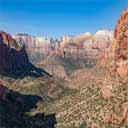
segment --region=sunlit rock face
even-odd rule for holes
[[[26,46],[27,50],[28,51],[29,51],[31,55],[37,53],[38,53],[46,57],[54,53],[55,55],[63,57],[72,57],[76,58],[87,57],[98,57],[101,53],[102,52],[106,51],[110,46],[113,39],[113,31],[105,30],[100,30],[93,34],[89,33],[89,32],[81,34],[77,36],[64,36],[61,41],[61,39],[54,40],[52,39],[47,39],[43,37],[35,37],[28,35],[24,34],[20,34],[13,36],[16,40],[19,40]]]
[[[47,51],[49,46],[50,40],[45,38],[46,37],[35,37],[30,35],[24,34],[16,34],[18,35],[13,35],[13,36],[16,40],[20,40],[22,42],[26,45],[27,49],[34,52],[34,51],[37,52],[41,52],[45,53],[45,51]]]
[[[47,39],[43,37],[35,37],[30,35],[24,34],[18,34],[13,36],[16,40],[22,42],[26,47],[29,57],[32,63],[33,62],[37,64],[41,67],[46,69],[50,73],[55,75],[66,79],[68,78],[67,74],[69,73],[70,66],[71,64],[74,69],[73,70],[81,68],[89,67],[93,67],[95,66],[98,59],[102,61],[99,61],[99,65],[103,65],[106,64],[106,58],[108,58],[110,52],[110,48],[114,37],[114,35],[113,31],[107,30],[99,30],[94,34],[88,32],[75,36],[65,36],[59,39]],[[68,65],[68,70],[65,70],[65,65]]]
[[[46,69],[50,73],[58,76],[66,79],[68,78],[67,74],[69,73],[70,65],[75,69],[87,67],[91,67],[96,65],[98,59],[99,60],[97,65],[102,66],[106,65],[107,59],[110,55],[110,50],[113,39],[114,34],[113,31],[105,30],[98,30],[95,34],[89,33],[89,32],[81,34],[77,36],[65,36],[59,39],[47,39],[43,37],[36,37],[24,34],[20,34],[13,36],[15,39],[21,42],[25,45],[30,59],[32,63],[33,62],[37,64],[41,67]],[[69,69],[67,70],[66,71],[64,65],[68,65]],[[62,75],[60,76],[60,71]]]
[[[63,39],[61,43],[60,44],[60,48],[58,52],[59,54],[57,55],[65,56],[82,57],[97,57],[102,53],[100,52],[105,52],[106,50],[110,48],[111,45],[114,38],[113,33],[113,31],[105,30],[100,30],[98,31],[94,34],[89,33],[85,33],[74,37],[68,36],[63,37]]]
[[[83,45],[83,41],[86,40],[86,39],[91,37],[92,35],[92,34],[88,32],[77,36],[64,36],[61,43],[61,47],[60,45],[61,48],[68,47],[68,45],[74,45],[80,47],[84,46]]]
[[[123,11],[121,16],[117,23],[116,27],[115,28],[114,34],[115,40],[113,42],[112,48],[113,56],[113,60],[115,69],[120,76],[127,76],[128,74],[128,8]]]
[[[104,30],[100,30],[95,33],[97,34],[94,34],[93,48],[102,49],[110,48],[108,47],[110,46],[112,41],[113,41],[113,31]]]
[[[110,56],[111,45],[114,37],[113,38],[114,34],[113,31],[105,30],[100,30],[95,33],[96,34],[86,33],[76,36],[64,36],[58,46],[53,50],[54,52],[52,53],[42,61],[38,64],[41,65],[43,67],[53,74],[59,77],[66,78],[66,79],[68,78],[68,74],[70,74],[70,69],[73,68],[72,70],[74,70],[84,68],[91,68],[93,67],[98,63],[99,66],[103,66],[106,65],[107,58]],[[59,75],[62,74],[62,76]],[[96,61],[99,60],[101,61]],[[62,73],[57,73],[60,72]],[[67,68],[68,66],[68,70]]]
[[[23,66],[28,64],[29,63],[27,55],[25,49],[24,45],[20,42],[19,42],[12,38],[12,36],[4,32],[0,32],[0,70],[10,70],[21,69]]]
[[[32,62],[37,62],[50,54],[51,47],[49,47],[53,44],[50,45],[50,42],[51,40],[44,37],[37,37],[26,34],[16,34],[18,35],[13,35],[14,38],[19,41],[23,43],[26,47],[26,49],[28,53],[29,57]]]

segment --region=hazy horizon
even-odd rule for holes
[[[79,35],[79,34],[87,32],[94,33],[98,30],[101,29],[113,30],[119,17],[124,9],[128,6],[128,2],[127,0],[121,1],[123,0],[112,0],[114,1],[108,0],[75,0],[69,0],[71,1],[65,0],[24,0],[20,1],[16,0],[9,1],[11,0],[0,0],[0,18],[1,20],[0,29],[12,34],[23,33],[31,35],[36,36],[55,37],[53,38],[60,37],[66,35]]]

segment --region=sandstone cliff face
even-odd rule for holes
[[[12,36],[4,32],[0,32],[0,69],[3,70],[14,70],[18,68],[20,69],[21,68],[29,62],[28,59],[25,49],[22,43],[18,42],[11,37]]]
[[[42,55],[46,57],[54,53],[55,55],[63,57],[72,57],[76,58],[85,57],[97,57],[102,53],[100,52],[105,52],[109,50],[111,43],[113,40],[113,31],[105,30],[100,30],[93,34],[89,33],[89,32],[76,36],[65,36],[60,40],[47,39],[42,37],[34,37],[29,35],[21,34],[13,36],[16,40],[20,40],[23,44],[25,44],[27,49],[30,53],[31,55],[36,53],[40,53],[40,55]]]
[[[62,43],[61,41],[60,49],[58,51],[59,55],[64,56],[82,57],[97,57],[103,52],[104,52],[108,51],[110,47],[113,40],[113,31],[105,30],[100,30],[95,33],[96,34],[87,33],[74,37],[64,37]]]
[[[67,78],[67,75],[64,66],[62,66],[62,65],[69,64],[76,68],[76,64],[75,66],[72,65],[77,62],[77,68],[82,68],[87,66],[88,68],[88,65],[94,66],[96,63],[96,59],[100,58],[99,65],[102,66],[106,64],[106,58],[108,58],[110,53],[110,49],[114,36],[113,38],[114,34],[113,31],[105,30],[99,30],[94,34],[92,34],[88,32],[77,36],[66,36],[59,40],[48,39],[41,37],[35,37],[28,35],[24,34],[20,34],[13,36],[15,39],[23,43],[26,47],[28,54],[29,52],[29,57],[31,61],[37,63],[42,67],[46,69],[51,73],[58,76],[59,75],[60,77],[60,73],[57,72],[61,72],[63,78]],[[56,59],[54,58],[59,58],[59,60],[57,64],[54,63]],[[67,59],[67,63],[63,62],[65,63],[61,64],[62,59],[64,61],[66,61]],[[69,60],[72,60],[71,63]],[[78,61],[79,59],[79,63]]]
[[[48,47],[50,40],[45,38],[46,37],[36,37],[26,34],[16,34],[18,35],[13,35],[13,39],[14,38],[17,40],[19,40],[26,45],[26,47],[29,51],[38,52],[44,53],[47,52],[48,48]]]
[[[22,42],[26,48],[28,55],[29,53],[29,58],[31,62],[37,62],[43,59],[44,59],[44,57],[48,56],[51,50],[52,44],[50,46],[50,39],[48,39],[44,37],[36,37],[26,34],[16,34],[18,35],[13,35],[13,38],[17,40],[18,41]]]
[[[112,48],[113,48],[112,51],[113,49],[112,53],[113,51],[113,60],[115,69],[120,76],[127,76],[128,74],[128,8],[125,10],[124,10],[120,18],[117,23],[116,27],[115,28],[114,34],[115,40],[114,40]]]
[[[84,68],[91,68],[95,66],[97,62],[98,59],[99,60],[98,63],[99,66],[103,66],[106,65],[106,61],[107,59],[110,55],[111,46],[113,39],[113,35],[114,35],[113,31],[105,30],[100,30],[95,33],[96,34],[86,33],[82,34],[78,36],[70,37],[72,36],[67,36],[63,37],[62,41],[58,42],[51,43],[51,41],[49,45],[50,47],[51,48],[48,56],[40,62],[38,63],[40,67],[42,67],[46,69],[47,71],[56,76],[66,79],[68,78],[68,74],[72,71],[70,71],[73,67],[73,70]]]

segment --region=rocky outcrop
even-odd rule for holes
[[[18,42],[14,39],[11,37],[12,36],[4,32],[0,32],[0,70],[12,70],[12,71],[14,70],[23,68],[23,66],[28,64],[29,62],[28,57],[26,53],[24,45],[20,42]]]
[[[114,35],[115,39],[112,46],[113,60],[113,64],[116,72],[121,76],[127,76],[128,74],[128,8],[124,10],[120,18],[117,23],[116,27],[115,28]]]

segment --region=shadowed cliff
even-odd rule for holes
[[[0,99],[0,128],[55,128],[55,124],[57,123],[56,118],[54,113],[49,115],[45,115],[44,113],[38,113],[32,116],[26,113],[31,111],[37,108],[36,104],[39,102],[43,102],[42,98],[40,96],[32,95],[22,95],[16,92],[9,90],[7,94],[6,92],[6,97],[3,98],[5,99]]]
[[[52,76],[44,70],[36,67],[30,63],[28,57],[27,53],[25,49],[25,46],[20,42],[18,42],[15,40],[8,34],[4,32],[0,32],[0,74],[1,74],[16,78],[21,78],[27,76],[37,77],[41,76],[45,74],[49,76]]]

